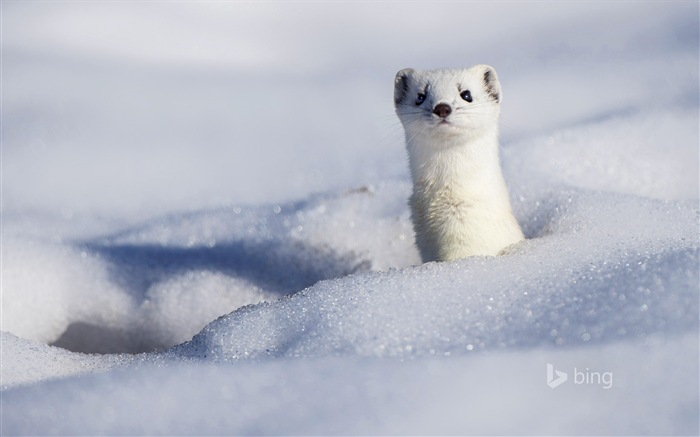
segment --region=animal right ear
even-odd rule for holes
[[[414,71],[414,70],[410,68],[400,70],[395,77],[394,100],[396,106],[404,103],[409,90],[409,82],[410,78]]]

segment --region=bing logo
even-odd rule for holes
[[[588,367],[583,372],[574,367],[573,372],[573,383],[576,385],[598,385],[605,389],[610,389],[613,385],[613,372],[605,372],[591,371]],[[553,389],[568,381],[568,373],[561,371],[555,369],[553,364],[547,362],[546,367],[546,384]]]

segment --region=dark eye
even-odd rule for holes
[[[426,96],[424,93],[418,93],[415,103],[417,106],[421,105],[425,100]]]
[[[466,90],[462,92],[460,94],[461,98],[468,102],[472,102],[473,100],[472,96],[469,90]]]

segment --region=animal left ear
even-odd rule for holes
[[[483,77],[484,88],[487,94],[491,99],[497,103],[500,103],[502,99],[502,95],[501,86],[498,77],[494,68],[485,64],[483,67],[484,68]]]

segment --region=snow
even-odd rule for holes
[[[521,434],[560,435],[575,429],[584,434],[647,434],[684,433],[697,414],[697,377],[689,381],[670,377],[659,387],[658,373],[666,373],[668,360],[649,359],[648,349],[627,344],[555,351],[501,352],[495,354],[403,361],[331,357],[258,362],[247,360],[234,366],[210,362],[151,364],[100,374],[36,385],[12,392],[4,406],[4,413],[12,424],[12,431],[31,434],[40,431],[61,436],[78,430],[89,435],[119,434],[178,435],[214,434],[218,435],[297,434],[392,434],[405,435]],[[596,364],[617,373],[610,390],[592,386],[564,385],[553,390],[544,384],[544,363],[553,359],[561,369]],[[682,337],[656,346],[660,354],[679,356],[695,345],[695,338]],[[696,363],[680,360],[674,369],[682,374],[695,374]],[[641,364],[630,368],[629,359]]]
[[[436,8],[423,3],[3,3],[2,286],[0,397],[2,435],[398,434],[511,434],[685,435],[699,433],[699,200],[698,5],[692,2],[598,3],[448,3]],[[494,64],[503,83],[502,158],[515,213],[528,238],[505,255],[419,265],[406,200],[411,190],[402,136],[391,102],[393,74],[402,67],[467,66],[478,63]],[[569,377],[555,389],[547,385],[547,363]]]

